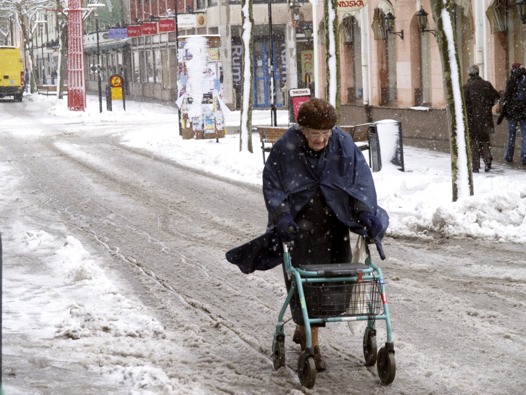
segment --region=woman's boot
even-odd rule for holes
[[[292,338],[293,342],[300,345],[302,351],[305,349],[306,345],[306,338],[305,327],[300,325],[297,325],[294,333]]]
[[[314,352],[314,358],[316,370],[319,372],[327,370],[326,369],[326,364],[324,359],[321,354],[318,339],[318,332],[319,328],[317,327],[313,327],[312,330],[312,341]]]

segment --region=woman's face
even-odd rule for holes
[[[314,129],[310,128],[306,128],[304,134],[307,140],[309,148],[315,151],[319,151],[323,149],[327,146],[329,139],[331,135],[331,129],[321,130]]]

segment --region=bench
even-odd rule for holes
[[[57,88],[56,85],[37,85],[37,88],[38,94],[44,94],[47,96],[51,94],[54,95],[56,95]]]
[[[266,153],[269,153],[273,145],[288,129],[288,127],[257,127],[258,132],[260,137],[262,153],[263,153],[263,162],[265,165],[266,159]]]
[[[360,150],[364,151],[370,149],[370,129],[377,127],[372,123],[368,123],[364,124],[345,126],[340,126],[341,129],[351,135],[354,141]],[[273,145],[288,129],[288,127],[276,127],[258,126],[257,129],[260,137],[262,153],[263,153],[263,163],[266,163],[266,156],[270,151]]]
[[[373,123],[366,123],[364,124],[355,125],[347,126],[340,126],[341,129],[351,135],[355,143],[361,151],[369,150],[370,146],[370,138],[371,128],[377,128]]]
[[[47,95],[45,96],[53,95],[57,95],[57,86],[55,85],[37,85],[37,90],[38,94]],[[62,94],[67,95],[67,86],[64,86]]]

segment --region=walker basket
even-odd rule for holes
[[[381,296],[380,287],[377,281],[366,281],[362,282],[303,283],[303,285],[308,313],[310,318],[324,318],[334,316],[361,316],[378,315],[383,314],[383,307]]]

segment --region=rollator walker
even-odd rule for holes
[[[301,384],[307,388],[313,388],[316,380],[316,373],[311,328],[313,324],[359,321],[368,321],[363,336],[363,352],[366,366],[373,366],[376,362],[379,379],[385,384],[389,384],[394,380],[396,371],[395,354],[391,323],[384,284],[384,279],[380,268],[372,262],[368,240],[362,240],[366,251],[365,263],[319,264],[293,267],[289,250],[294,242],[283,243],[283,258],[284,272],[291,284],[288,294],[279,314],[272,345],[273,365],[275,370],[285,365],[285,349],[284,316],[294,294],[299,300],[306,336],[306,348],[299,355],[297,367],[298,376]],[[387,338],[384,346],[377,352],[376,324],[378,320],[385,321]],[[374,240],[381,260],[386,258],[380,241]]]

